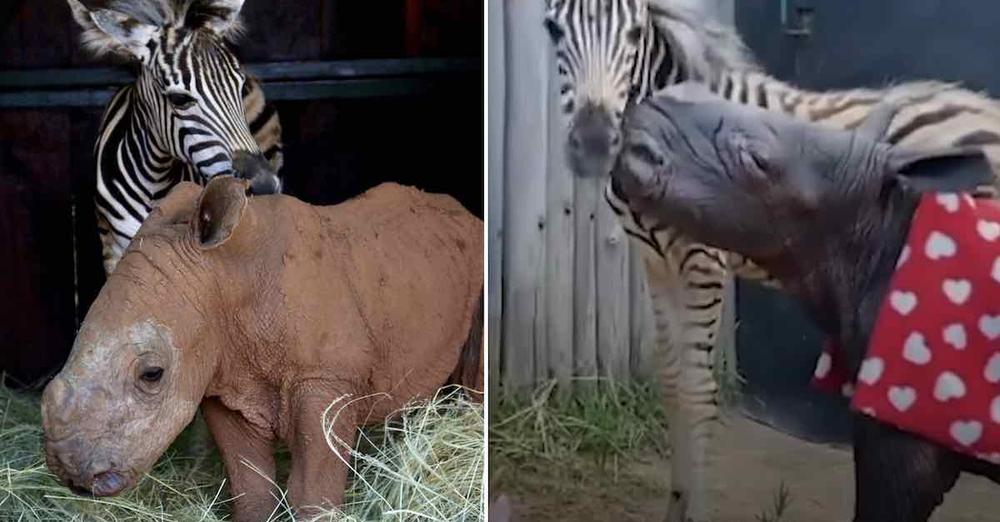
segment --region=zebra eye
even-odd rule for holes
[[[627,41],[633,45],[637,45],[642,36],[643,31],[641,26],[636,26],[629,29],[626,33],[626,37]]]
[[[559,43],[564,36],[564,32],[557,22],[550,18],[546,18],[544,23],[546,28],[553,43]]]
[[[241,88],[241,96],[245,98],[250,92],[250,87],[249,82],[245,81],[244,82]]]
[[[195,103],[195,99],[189,95],[184,93],[168,93],[167,96],[169,102],[177,109],[187,109]]]

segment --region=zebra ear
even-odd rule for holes
[[[150,51],[146,44],[159,35],[159,27],[142,23],[127,15],[113,10],[105,9],[90,10],[77,0],[67,0],[75,20],[83,29],[81,40],[84,47],[97,56],[108,54],[121,54],[133,57],[145,63],[150,59]]]
[[[240,35],[244,29],[240,19],[240,12],[245,0],[201,0],[193,3],[187,13],[186,26],[195,29],[204,28],[221,37],[232,40]]]
[[[227,242],[233,235],[242,219],[247,207],[248,201],[247,195],[248,183],[244,180],[237,179],[231,176],[221,175],[213,178],[206,186],[197,205],[196,214],[192,222],[192,229],[194,236],[201,248],[207,250],[216,248]]]

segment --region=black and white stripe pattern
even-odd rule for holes
[[[550,0],[545,24],[555,47],[561,86],[560,106],[569,119],[568,140],[579,126],[583,107],[604,112],[604,119],[589,117],[589,122],[606,121],[618,131],[625,106],[671,84],[692,80],[707,84],[712,91],[729,100],[793,114],[802,118],[846,129],[858,125],[878,101],[893,101],[902,106],[887,134],[887,141],[916,147],[981,146],[994,165],[994,172],[1000,172],[1000,107],[993,100],[950,84],[919,82],[896,85],[880,90],[864,89],[819,93],[799,90],[761,72],[733,28],[717,24],[703,14],[692,11],[678,0]],[[773,283],[766,273],[741,256],[706,247],[667,228],[655,227],[631,210],[609,182],[604,197],[619,218],[627,234],[639,243],[647,270],[656,322],[659,371],[669,416],[673,449],[672,498],[668,521],[699,521],[707,519],[706,480],[711,429],[717,419],[713,348],[716,341],[723,302],[723,284],[728,274]]]
[[[275,110],[265,102],[259,83],[248,77],[224,40],[239,28],[238,15],[242,2],[231,0],[140,0],[113,2],[110,9],[88,10],[75,0],[68,0],[78,22],[84,27],[84,44],[97,52],[119,53],[140,63],[137,81],[119,90],[106,109],[95,151],[97,167],[97,189],[96,204],[106,272],[110,273],[156,201],[182,180],[203,183],[215,175],[233,173],[234,154],[243,154],[259,162],[264,170],[276,173],[282,162],[279,121]],[[281,190],[275,174],[273,190]]]

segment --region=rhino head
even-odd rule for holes
[[[54,474],[76,493],[112,496],[135,484],[191,420],[221,359],[218,347],[226,344],[220,332],[237,325],[240,309],[228,303],[253,303],[250,285],[239,283],[237,274],[226,280],[216,274],[234,273],[224,268],[255,242],[255,220],[247,206],[247,182],[226,176],[213,178],[204,191],[189,182],[178,186],[153,210],[89,310],[65,366],[44,390],[42,408],[47,464]],[[218,310],[232,310],[232,314],[219,314]]]
[[[766,265],[767,261],[804,251],[816,241],[838,237],[857,229],[876,229],[888,216],[890,195],[897,194],[919,195],[922,191],[966,191],[991,181],[991,167],[980,149],[913,150],[880,142],[897,108],[886,104],[876,107],[854,131],[830,128],[782,113],[726,102],[697,84],[680,84],[628,110],[624,124],[624,144],[613,174],[614,187],[626,197],[632,209],[659,222],[676,227],[689,236],[716,247],[744,254]]]

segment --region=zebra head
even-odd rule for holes
[[[626,104],[640,92],[634,77],[647,45],[645,35],[651,30],[646,0],[549,0],[548,9],[544,23],[555,49],[560,91],[560,109],[569,119],[567,159],[571,169],[578,176],[607,176],[621,145],[621,123]]]
[[[84,46],[97,55],[113,54],[141,64],[134,90],[136,110],[141,113],[153,155],[185,164],[190,176],[203,183],[218,174],[234,174],[251,180],[251,190],[256,193],[280,193],[281,184],[277,175],[267,163],[245,120],[243,102],[247,78],[238,60],[226,44],[242,30],[238,16],[244,0],[113,0],[107,9],[88,9],[77,0],[67,0],[79,25],[83,28],[82,39]]]

